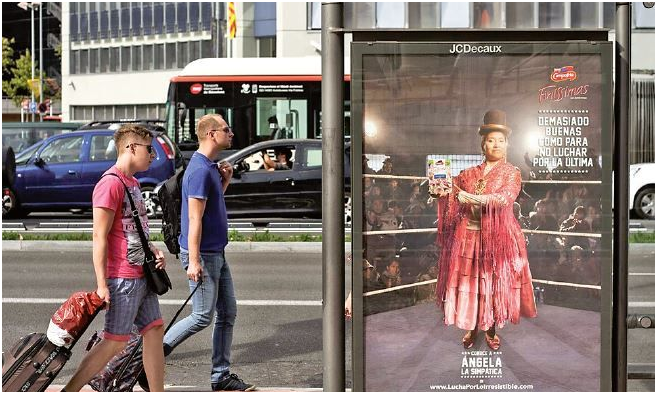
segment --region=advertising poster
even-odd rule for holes
[[[611,45],[605,42],[551,43],[484,42],[480,43],[355,43],[352,48],[352,93],[357,147],[362,147],[363,169],[355,171],[353,180],[362,180],[361,213],[354,258],[362,259],[362,282],[354,292],[362,296],[362,344],[363,387],[365,391],[605,391],[609,357],[611,297]]]

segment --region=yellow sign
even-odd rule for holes
[[[41,80],[39,79],[28,79],[27,82],[28,82],[28,86],[34,95],[37,100],[39,101],[41,100],[40,96],[40,92]]]

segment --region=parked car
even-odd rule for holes
[[[93,189],[103,173],[115,163],[117,154],[113,139],[114,129],[91,129],[69,132],[52,136],[31,146],[16,156],[16,178],[12,187],[3,189],[3,216],[22,216],[34,211],[66,210],[75,209],[90,209]],[[148,212],[151,217],[156,214],[156,206],[152,198],[154,188],[161,182],[172,176],[175,172],[176,161],[181,159],[179,151],[162,129],[150,128],[152,134],[156,157],[148,170],[135,175],[142,187],[142,192]]]
[[[229,218],[256,218],[269,217],[292,218],[322,218],[322,140],[306,139],[278,139],[256,143],[228,156],[220,161],[228,161],[234,168],[233,178],[225,194],[226,205]],[[275,150],[288,148],[292,153],[292,169],[268,171],[263,168],[263,154],[267,153],[273,160]],[[350,208],[350,143],[346,143],[344,156],[345,174],[345,206]]]
[[[650,219],[654,220],[655,214],[654,204],[655,198],[655,176],[657,173],[657,165],[654,163],[642,163],[630,165],[629,198],[629,204],[630,210],[633,210],[637,216],[643,219]]]

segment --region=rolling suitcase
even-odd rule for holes
[[[104,305],[100,305],[89,318],[83,318],[86,322],[84,328],[71,343],[68,347],[66,345],[58,346],[52,343],[44,333],[31,333],[21,338],[5,355],[5,361],[3,365],[2,380],[2,392],[26,392],[45,391],[59,373],[71,356],[71,350],[84,331],[102,309]]]
[[[143,367],[142,353],[143,349],[142,345],[143,339],[134,326],[131,336],[126,347],[113,358],[108,363],[105,368],[98,373],[88,383],[96,392],[132,392],[134,387],[138,382],[144,391],[150,391]],[[196,287],[190,294],[174,316],[164,332],[166,334],[201,284],[200,281]],[[94,333],[88,343],[87,350],[88,351],[101,341],[101,337],[96,333]]]

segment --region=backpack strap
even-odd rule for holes
[[[150,248],[148,240],[145,235],[139,216],[139,212],[136,208],[134,201],[131,195],[128,190],[128,188],[121,178],[117,174],[113,173],[108,173],[101,176],[101,180],[105,176],[111,175],[116,177],[123,185],[125,194],[128,198],[131,206],[131,213],[141,241],[145,256],[147,262],[155,261],[155,257],[153,253]]]

